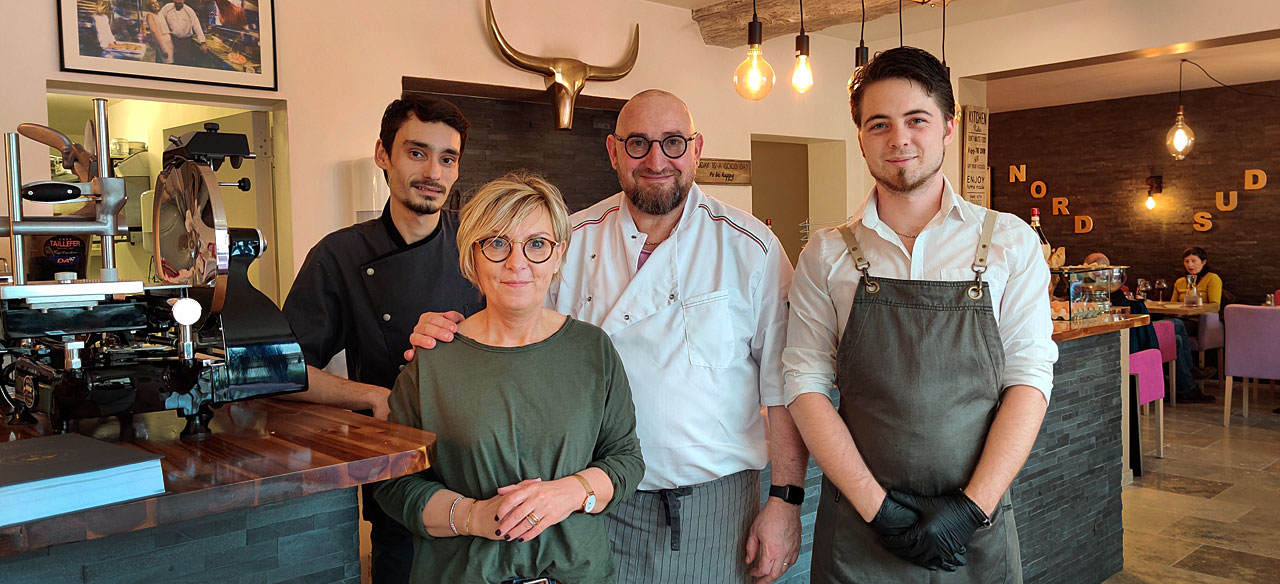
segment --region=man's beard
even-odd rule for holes
[[[402,201],[407,209],[419,215],[430,215],[438,212],[447,199],[449,194],[447,189],[440,183],[428,180],[412,181],[409,189],[420,187],[430,187],[439,188],[445,192],[439,198],[420,200],[410,194]]]
[[[879,170],[879,168],[868,165],[869,171],[876,180],[890,190],[897,193],[908,194],[913,192],[928,182],[940,169],[943,160],[939,156],[932,168],[921,167],[919,174],[907,174],[913,169],[905,168],[890,168],[887,172]]]
[[[654,216],[663,216],[682,206],[692,185],[684,180],[682,175],[677,174],[673,183],[669,186],[660,184],[656,184],[646,189],[639,188],[638,184],[633,181],[629,186],[624,182],[623,189],[629,200],[640,212]]]

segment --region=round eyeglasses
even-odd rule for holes
[[[641,135],[632,135],[624,138],[617,135],[612,135],[614,139],[623,143],[624,149],[628,156],[634,159],[643,159],[650,153],[653,143],[660,143],[660,148],[664,155],[671,159],[681,158],[687,151],[689,142],[693,141],[699,135],[695,132],[692,136],[686,137],[678,135],[667,136],[659,140],[651,140]]]
[[[520,244],[523,254],[529,262],[537,264],[543,263],[549,260],[558,242],[540,237],[535,237],[524,241],[512,240],[502,236],[496,236],[482,239],[476,242],[485,258],[495,263],[505,261],[510,255],[514,244]]]

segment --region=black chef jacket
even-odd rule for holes
[[[426,239],[407,245],[392,222],[388,203],[379,219],[363,222],[329,234],[311,249],[286,299],[283,311],[300,343],[307,365],[323,369],[338,352],[345,349],[349,379],[390,389],[404,363],[403,352],[409,348],[408,338],[422,313],[457,311],[468,317],[485,306],[478,290],[459,273],[457,239],[458,213],[442,209],[439,227]]]

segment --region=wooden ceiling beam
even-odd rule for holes
[[[730,48],[746,45],[747,25],[752,16],[752,0],[723,0],[714,4],[692,10],[692,17],[698,25],[705,44]],[[805,32],[815,32],[832,26],[863,21],[861,3],[855,0],[808,0],[805,4]],[[799,0],[756,0],[757,15],[762,22],[765,39],[798,33],[800,26]],[[899,0],[866,0],[866,21],[897,13],[899,8]],[[944,2],[949,3],[955,0],[903,0],[902,5],[904,10],[926,4],[940,5]]]

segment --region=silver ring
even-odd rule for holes
[[[531,513],[526,516],[526,520],[530,523],[531,526],[536,526],[540,522],[540,518]]]

